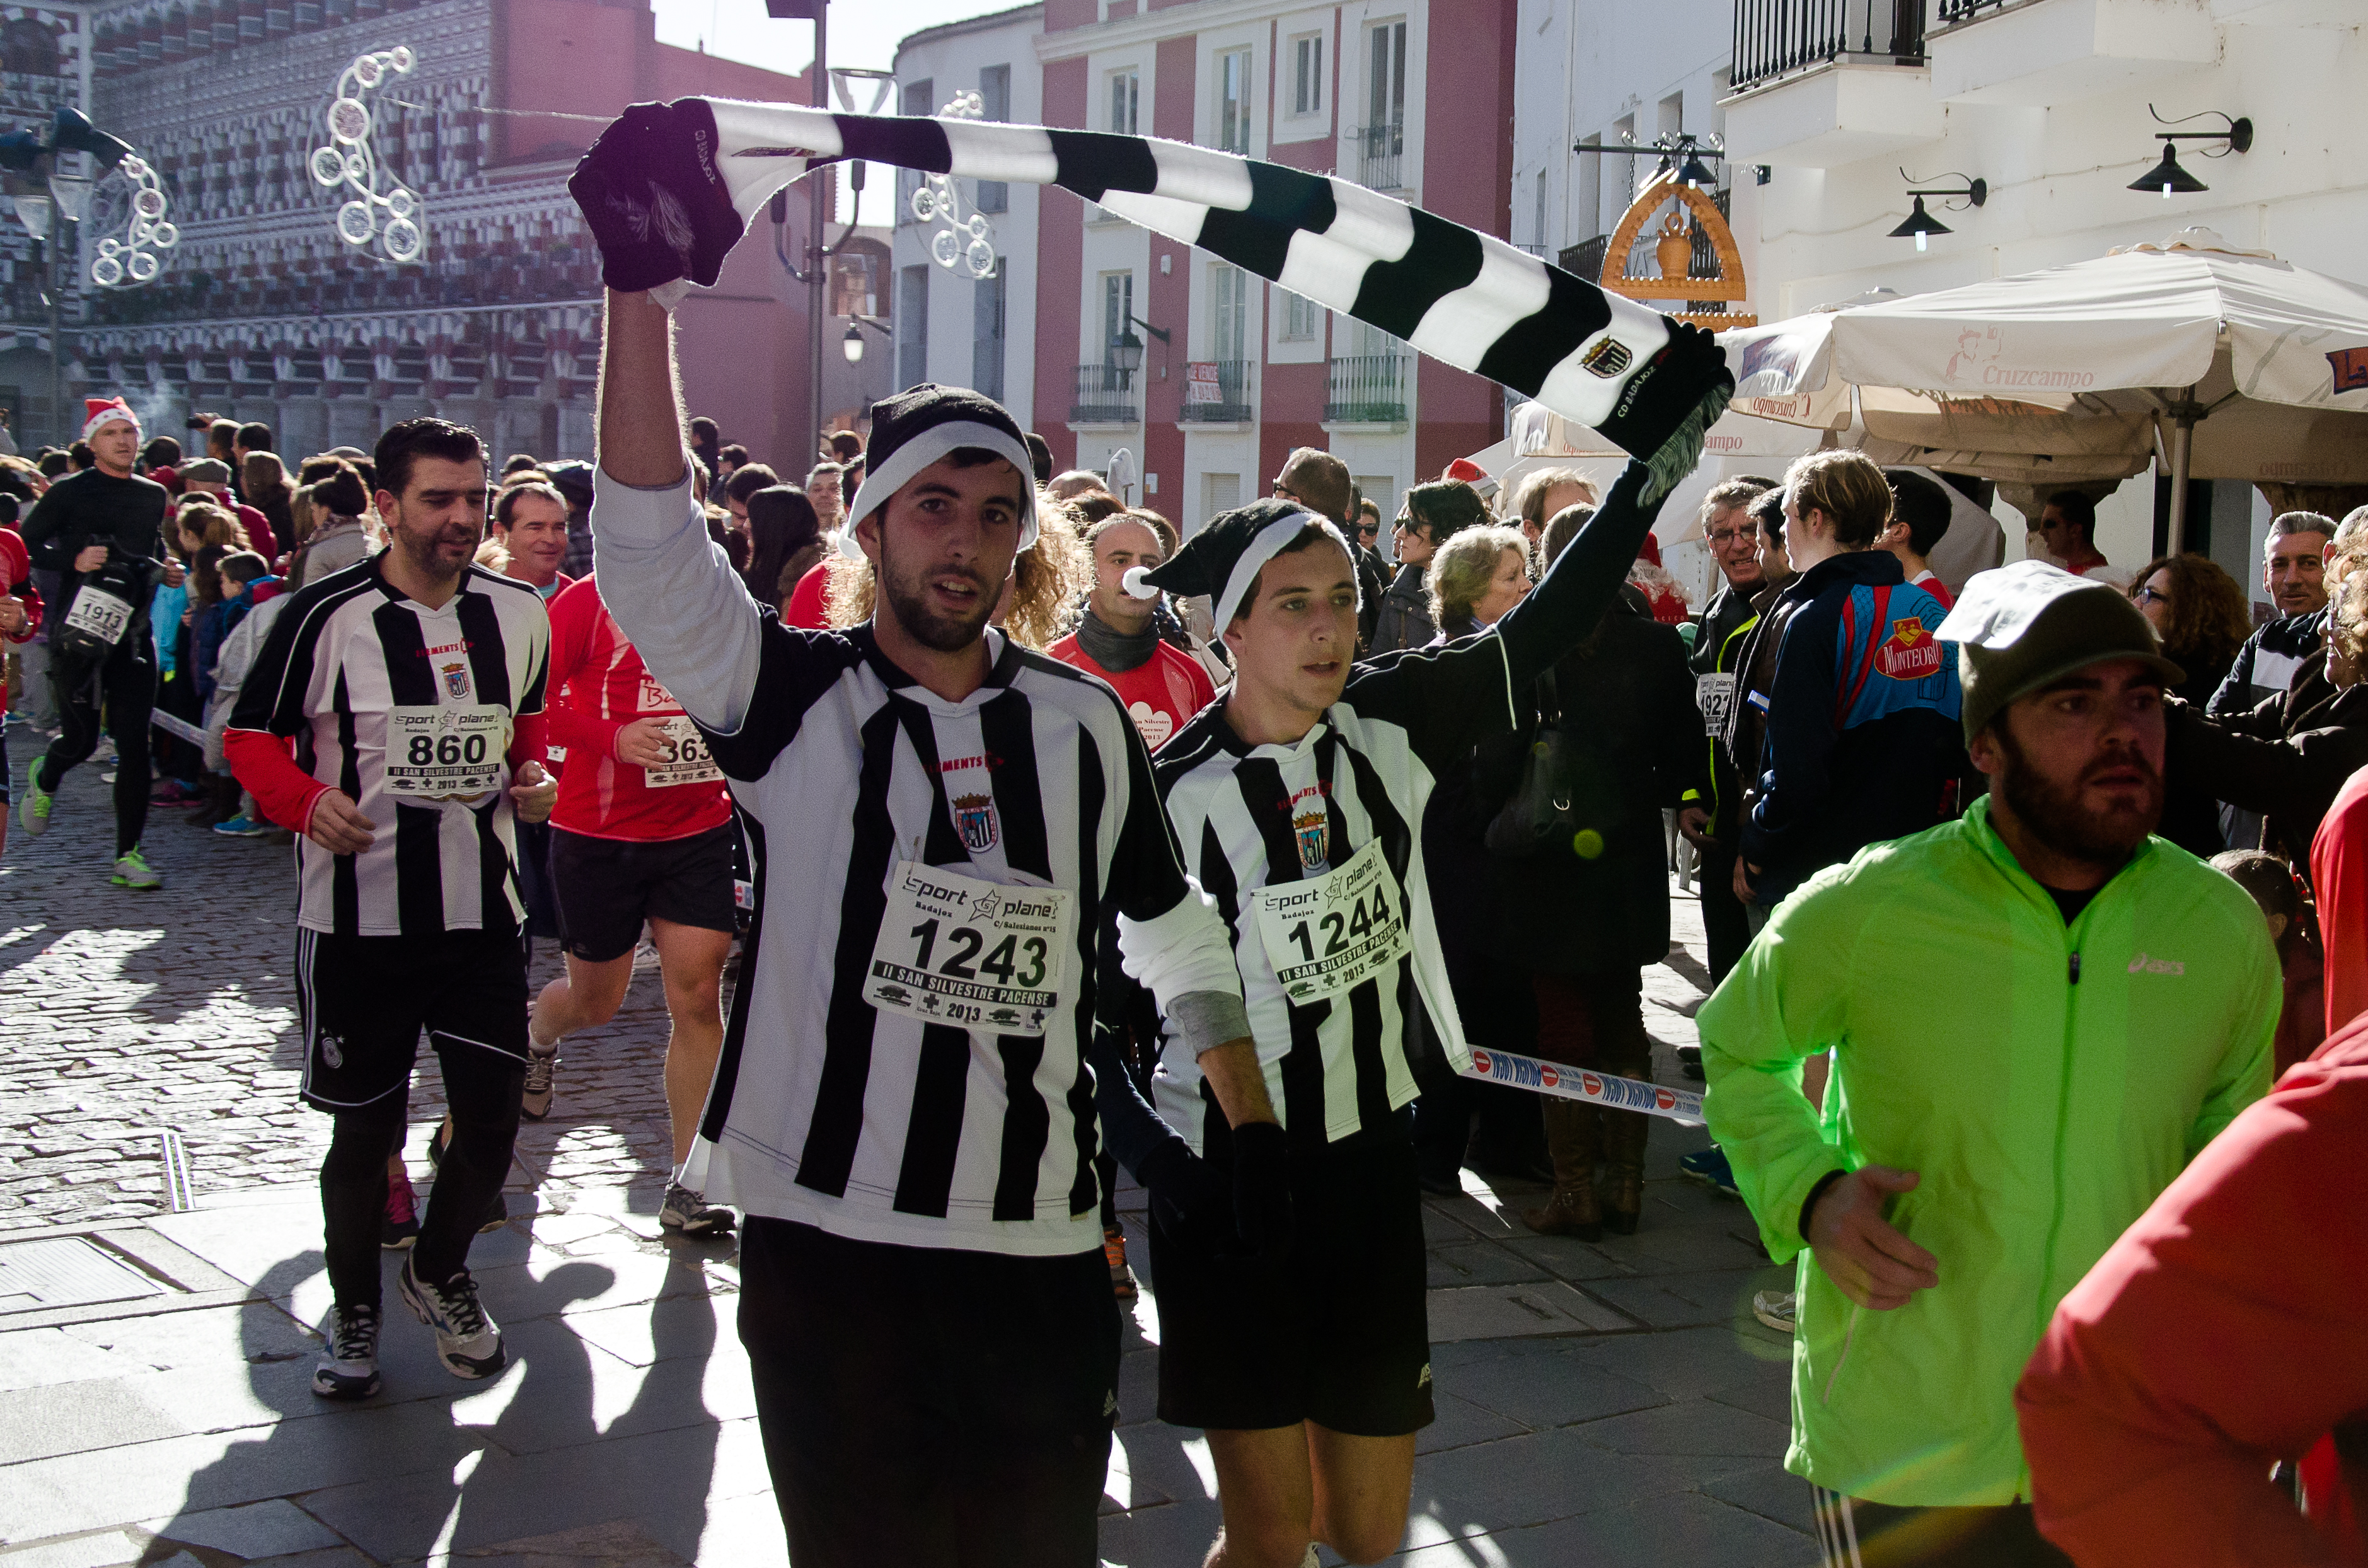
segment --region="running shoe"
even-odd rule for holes
[[[139,891],[153,891],[161,889],[164,884],[163,879],[146,861],[141,846],[135,846],[115,859],[111,882],[116,886]]]
[[[704,1235],[729,1232],[736,1221],[729,1208],[709,1204],[702,1194],[677,1182],[669,1182],[658,1217],[662,1227],[679,1231],[688,1235]]]
[[[199,793],[188,790],[177,778],[165,778],[153,785],[150,797],[152,806],[165,808],[180,808],[194,807],[202,803],[205,797]]]
[[[1689,1178],[1705,1184],[1726,1197],[1740,1198],[1728,1158],[1716,1144],[1708,1148],[1680,1157],[1679,1164],[1680,1174]]]
[[[271,824],[248,817],[242,812],[212,824],[211,831],[219,835],[245,838],[266,837],[274,830]]]
[[[390,1176],[386,1205],[381,1230],[381,1248],[387,1250],[402,1250],[413,1245],[419,1233],[418,1203],[406,1174]]]
[[[439,1287],[419,1279],[415,1269],[416,1256],[406,1256],[398,1280],[402,1296],[421,1322],[435,1329],[438,1358],[451,1374],[466,1380],[481,1380],[497,1374],[507,1362],[502,1335],[482,1307],[474,1280],[465,1268]]]
[[[1122,1230],[1113,1228],[1105,1231],[1103,1251],[1110,1269],[1115,1298],[1122,1301],[1131,1301],[1138,1297],[1138,1285],[1127,1263],[1125,1238]]]
[[[1674,1049],[1682,1074],[1690,1080],[1701,1082],[1705,1080],[1706,1075],[1700,1046],[1680,1044]]]
[[[1795,1334],[1796,1292],[1764,1290],[1756,1293],[1753,1301],[1754,1317],[1766,1326],[1786,1334]]]
[[[527,1120],[541,1121],[548,1116],[552,1099],[555,1064],[560,1058],[556,1043],[547,1050],[530,1041],[520,1105],[520,1114]]]
[[[37,836],[45,832],[49,824],[54,803],[54,792],[41,790],[35,780],[41,765],[37,758],[32,767],[28,768],[19,814],[21,823],[27,834]]]
[[[376,1356],[380,1327],[379,1309],[367,1305],[353,1305],[336,1308],[336,1324],[313,1380],[313,1392],[320,1397],[345,1400],[365,1399],[380,1392],[381,1380]]]

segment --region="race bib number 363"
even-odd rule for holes
[[[687,715],[677,714],[665,720],[664,761],[644,768],[645,781],[650,789],[717,782],[723,777],[692,721]]]
[[[1041,1036],[1061,1007],[1075,895],[1067,890],[995,884],[944,867],[899,861],[887,890],[887,905],[866,974],[862,994],[877,1009],[984,1033]]]
[[[499,788],[509,733],[509,714],[506,709],[490,705],[398,705],[389,710],[387,751],[384,769],[386,792],[413,799],[473,799]]]
[[[1350,988],[1395,964],[1408,949],[1403,898],[1377,841],[1372,841],[1336,869],[1318,878],[1260,888],[1252,895],[1262,943],[1286,994],[1293,1003],[1310,1003]]]

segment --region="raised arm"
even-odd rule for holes
[[[740,730],[757,682],[761,641],[758,611],[741,580],[708,535],[703,517],[691,500],[669,315],[646,294],[609,291],[598,403],[599,464],[591,521],[601,597],[648,667],[703,725],[724,733]]]
[[[1643,460],[1630,460],[1599,509],[1564,550],[1534,590],[1497,622],[1512,683],[1523,689],[1584,640],[1616,598],[1661,507],[1662,500],[1643,501],[1651,472]]]

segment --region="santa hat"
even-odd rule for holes
[[[1484,470],[1469,460],[1458,458],[1450,463],[1441,477],[1448,480],[1456,480],[1470,483],[1484,499],[1493,497],[1498,487],[1497,482]]]
[[[865,474],[839,535],[840,549],[852,559],[865,559],[856,528],[865,517],[884,507],[890,498],[923,471],[960,449],[984,449],[1010,462],[1022,477],[1019,551],[1032,546],[1038,534],[1032,460],[1022,432],[1011,415],[996,402],[973,391],[922,383],[874,404]]]
[[[1124,585],[1132,596],[1149,600],[1162,590],[1188,597],[1207,595],[1213,598],[1213,623],[1220,631],[1231,624],[1263,565],[1310,528],[1320,528],[1347,552],[1349,543],[1336,524],[1285,500],[1271,497],[1216,516],[1183,543],[1174,557],[1155,568],[1133,567],[1125,574]]]
[[[1656,537],[1648,531],[1638,547],[1637,559],[1646,562],[1656,568],[1664,565],[1659,541]]]
[[[119,421],[131,425],[136,434],[140,426],[139,418],[120,395],[109,399],[85,399],[86,417],[81,438],[86,441],[96,433],[108,424]]]

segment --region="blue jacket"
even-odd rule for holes
[[[1769,690],[1742,692],[1741,699],[1763,709],[1766,729],[1744,814],[1741,854],[1763,870],[1753,881],[1759,902],[1770,906],[1816,870],[1846,860],[1867,845],[1916,834],[1956,815],[1958,787],[1965,773],[1956,650],[1933,636],[1946,611],[1930,593],[1906,582],[1898,559],[1884,550],[1868,550],[1829,557],[1788,585],[1770,616],[1787,609]]]

